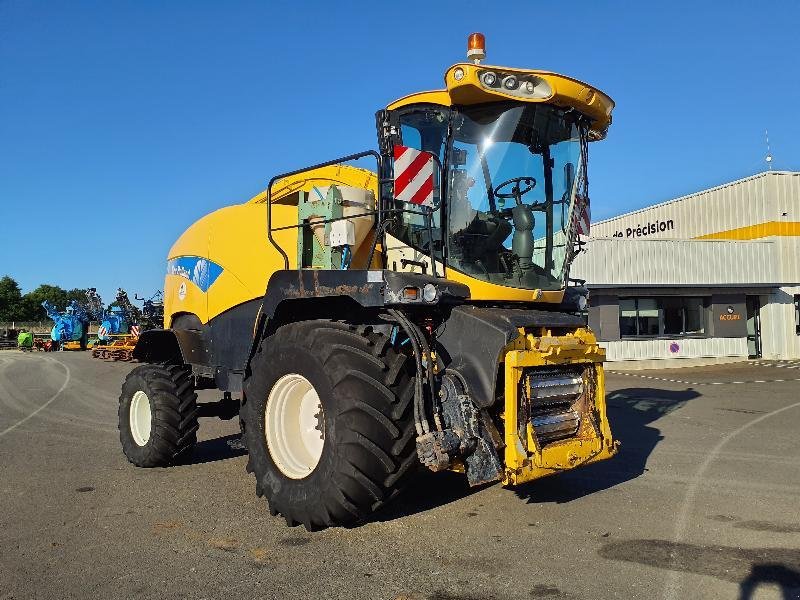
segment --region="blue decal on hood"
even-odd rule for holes
[[[222,272],[223,268],[219,265],[208,259],[202,257],[190,256],[183,256],[175,258],[169,260],[167,264],[167,274],[176,275],[186,278],[200,288],[203,292],[207,292]]]

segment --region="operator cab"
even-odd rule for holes
[[[481,299],[476,289],[488,290],[486,299],[537,299],[542,291],[563,291],[579,234],[579,224],[587,211],[586,162],[588,141],[605,137],[614,103],[605,94],[581,82],[553,73],[479,65],[485,55],[483,39],[470,37],[468,56],[480,57],[476,62],[454,65],[445,75],[446,90],[418,93],[396,101],[378,115],[385,125],[379,135],[386,135],[394,147],[407,147],[427,153],[434,164],[433,200],[424,206],[393,196],[393,218],[387,223],[387,262],[393,269],[427,271],[470,285],[473,299]],[[536,291],[532,298],[520,294],[524,290]],[[395,159],[394,178],[402,177]],[[501,295],[499,287],[517,289]]]
[[[574,208],[576,173],[581,157],[581,136],[586,134],[578,114],[546,105],[501,101],[461,107],[409,106],[401,110],[399,143],[428,152],[437,157],[446,185],[437,179],[432,210],[434,255],[453,269],[476,278],[501,285],[531,289],[558,289],[562,286],[569,232],[569,218]],[[428,230],[421,216],[404,210],[410,208],[406,202],[396,201],[400,216],[388,230],[389,234],[429,254]]]

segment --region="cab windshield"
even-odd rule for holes
[[[434,202],[429,225],[415,206],[397,202],[396,208],[402,211],[386,231],[412,247],[446,262],[447,267],[492,283],[520,288],[554,290],[563,287],[574,232],[570,231],[578,178],[581,168],[581,149],[586,131],[579,113],[548,105],[511,102],[495,102],[479,105],[449,108],[429,105],[410,106],[400,116],[402,144],[433,153],[445,170],[442,179],[435,182]]]
[[[581,152],[581,133],[577,116],[556,107],[543,104],[493,103],[460,108],[453,116],[449,146],[447,201],[447,232],[448,266],[491,283],[530,289],[559,289],[563,284],[571,235],[569,229]]]

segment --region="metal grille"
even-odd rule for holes
[[[582,417],[577,405],[584,393],[583,368],[531,369],[527,375],[527,386],[529,390],[527,413],[539,443],[543,444],[574,436],[579,430]]]

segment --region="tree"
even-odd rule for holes
[[[7,275],[0,279],[0,322],[15,321],[42,321],[47,319],[47,315],[41,304],[46,300],[53,305],[60,311],[64,310],[71,300],[75,300],[82,304],[86,304],[86,290],[80,288],[65,290],[59,286],[48,284],[39,285],[36,289],[23,295],[17,282]]]
[[[19,285],[14,279],[6,275],[0,279],[0,321],[14,321],[21,320],[25,317],[23,309],[21,289]]]
[[[76,300],[77,302],[85,307],[87,304],[87,300],[86,289],[78,288],[73,288],[73,289],[66,291],[67,303],[72,300]]]
[[[44,311],[40,306],[34,305],[27,294],[22,296],[20,303],[20,321],[39,321],[43,319],[39,313]]]
[[[41,284],[35,289],[24,295],[23,300],[29,313],[28,319],[33,320],[45,320],[47,317],[45,310],[41,305],[46,300],[60,311],[64,310],[71,300],[76,300],[79,304],[84,304],[86,300],[86,294],[84,289],[74,289],[67,291],[59,286],[47,284]]]

